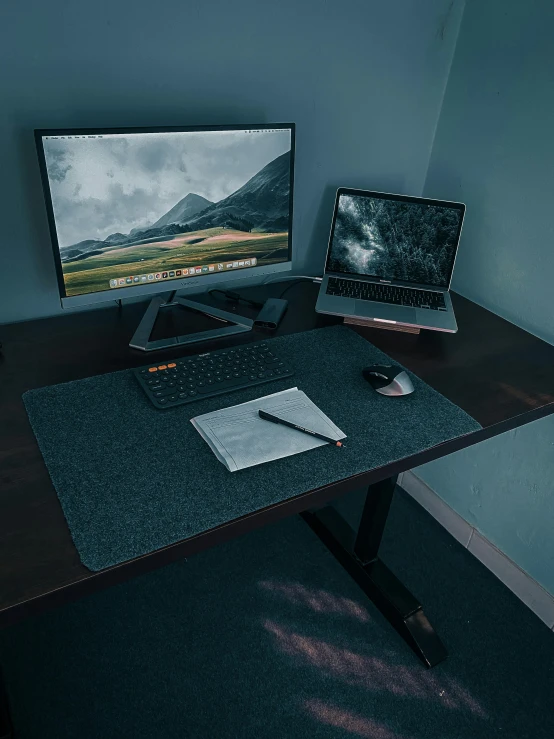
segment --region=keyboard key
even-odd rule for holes
[[[443,292],[398,286],[336,278],[330,278],[328,283],[327,294],[393,304],[430,309],[436,309],[441,308],[446,310]]]

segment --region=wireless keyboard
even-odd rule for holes
[[[292,376],[292,372],[269,347],[266,342],[246,345],[235,349],[219,350],[141,367],[133,370],[141,386],[154,406],[158,408],[165,408],[191,403],[199,399],[214,396]]]

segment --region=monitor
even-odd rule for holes
[[[327,272],[344,273],[370,277],[389,282],[414,283],[447,289],[450,284],[466,206],[462,203],[341,188],[337,194],[326,267]]]
[[[288,270],[292,267],[292,219],[295,124],[163,128],[39,130],[35,133],[62,306],[66,307],[190,288],[198,290],[223,282]]]

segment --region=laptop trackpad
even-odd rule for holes
[[[356,300],[356,315],[360,317],[373,318],[380,318],[389,320],[393,320],[400,323],[408,323],[412,324],[416,323],[416,308],[379,303],[372,301]]]

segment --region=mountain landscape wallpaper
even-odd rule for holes
[[[47,137],[43,141],[66,294],[70,296],[106,290],[130,276],[149,275],[241,260],[241,264],[255,257],[258,267],[288,260],[291,163],[291,131],[283,129],[257,132],[240,131],[122,134],[99,137]]]
[[[459,209],[440,206],[424,205],[385,199],[341,194],[337,211],[336,222],[327,267],[329,271],[353,273],[373,276],[389,280],[403,280],[447,287],[456,251],[459,227],[462,214]]]

